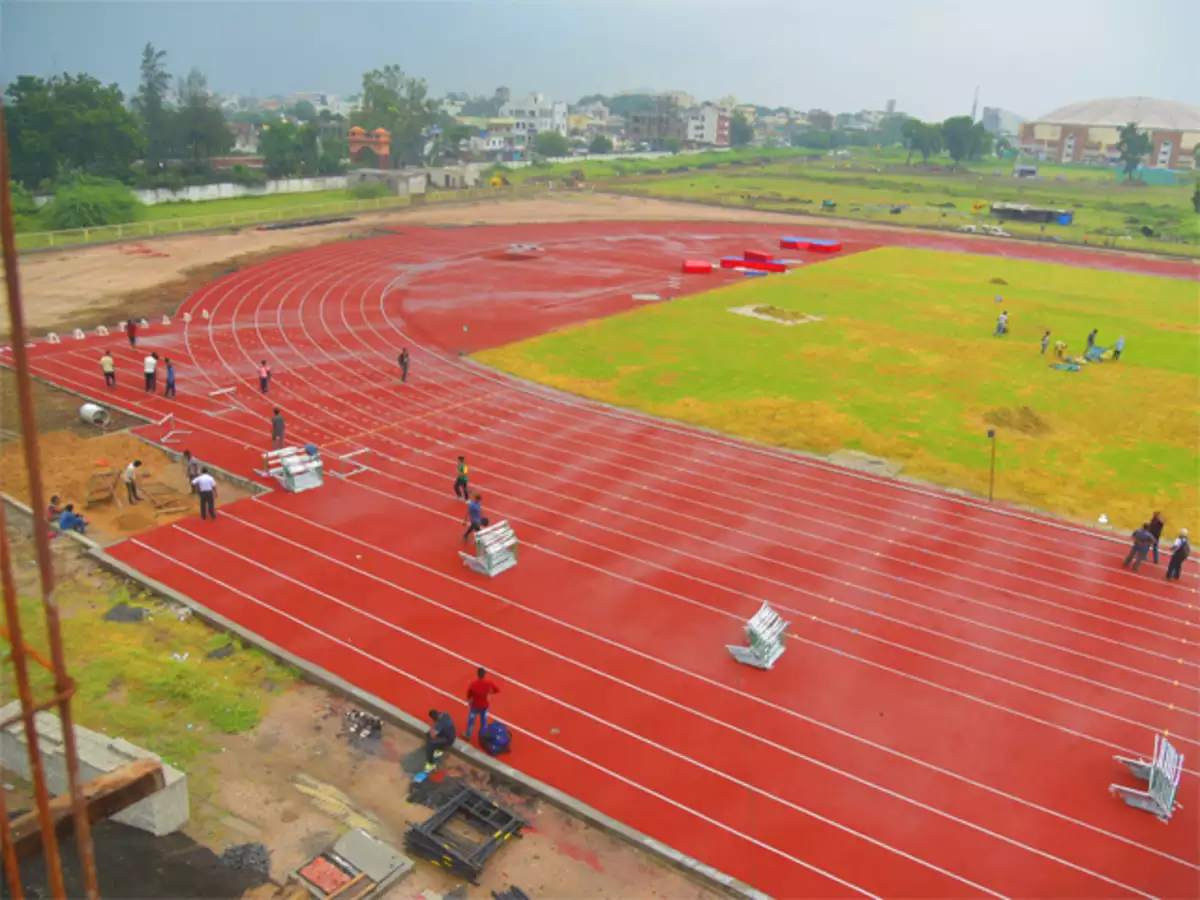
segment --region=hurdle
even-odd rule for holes
[[[765,670],[770,670],[784,653],[787,624],[768,604],[763,603],[762,607],[743,627],[749,646],[727,645],[727,649],[737,662]]]
[[[361,448],[338,456],[339,470],[331,473],[343,478],[348,478],[371,469],[370,459],[371,453],[371,448]]]
[[[323,463],[319,457],[311,457],[304,449],[297,447],[288,447],[283,449],[268,451],[263,454],[262,470],[255,470],[255,474],[274,479],[289,492],[297,493],[323,486]]]
[[[205,411],[208,415],[217,416],[231,412],[239,408],[236,397],[237,385],[223,388],[208,392],[208,407]]]
[[[1147,790],[1141,790],[1115,784],[1110,785],[1109,792],[1121,798],[1127,804],[1155,815],[1160,821],[1167,822],[1176,808],[1182,808],[1175,800],[1182,773],[1184,759],[1169,742],[1165,735],[1156,734],[1152,761],[1115,756],[1116,761],[1126,766],[1136,778],[1147,782]]]
[[[84,331],[80,328],[76,328],[73,332],[73,338],[76,340],[83,340],[85,337]]]
[[[179,443],[178,436],[192,432],[188,430],[178,428],[174,412],[170,413],[157,422],[158,430],[159,442],[165,445]]]
[[[96,334],[101,337],[105,337],[109,335],[109,331],[107,327],[103,325],[99,325],[96,329]]]
[[[518,551],[518,541],[512,528],[505,520],[475,532],[475,555],[460,551],[463,564],[477,573],[493,577],[517,565]]]
[[[60,344],[60,339],[58,334],[54,332],[49,332],[47,335],[47,342],[50,344]]]

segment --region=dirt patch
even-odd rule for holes
[[[983,419],[987,424],[1017,431],[1030,436],[1039,436],[1049,433],[1051,426],[1033,410],[1026,406],[1016,408],[1002,408],[989,411],[983,415]]]
[[[994,278],[990,279],[989,283],[995,285],[1002,285],[1006,286],[1010,283],[1003,278],[999,277]]]
[[[59,495],[63,504],[72,503],[89,523],[88,535],[103,544],[199,513],[198,499],[193,496],[182,465],[160,449],[142,441],[126,431],[85,437],[72,431],[52,431],[40,435],[39,446],[45,496]],[[0,489],[24,503],[29,504],[29,489],[21,444],[13,442],[0,448]],[[99,501],[101,477],[106,472],[108,484],[134,459],[142,460],[139,483],[143,501],[135,505],[128,503],[123,484],[115,484],[116,497]],[[247,490],[223,482],[218,489],[218,506],[249,495]],[[89,494],[98,500],[88,506]]]
[[[39,433],[61,430],[70,431],[82,437],[92,437],[98,433],[96,427],[83,422],[79,415],[79,409],[85,401],[76,396],[57,389],[35,380],[32,385],[37,425]],[[15,373],[9,369],[0,369],[0,446],[20,439],[20,428]],[[140,420],[111,409],[109,431],[116,431],[145,424]]]

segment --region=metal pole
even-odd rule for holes
[[[55,579],[48,529],[38,521],[39,514],[46,508],[44,489],[41,481],[37,427],[26,343],[26,331],[21,300],[12,200],[9,186],[11,176],[3,103],[0,99],[0,235],[8,299],[11,338],[21,424],[22,441],[34,519],[32,528],[40,577],[41,593],[50,653],[54,668],[54,690],[57,695],[69,794],[71,798],[78,856],[87,900],[100,900],[90,827],[78,773],[78,756],[70,700],[74,685],[67,672],[57,604],[54,597]],[[8,623],[15,639],[15,620]],[[14,644],[14,658],[20,652]]]
[[[991,441],[991,455],[989,481],[989,502],[993,502],[994,494],[995,469],[996,453],[996,433],[994,429],[989,429],[988,436]]]

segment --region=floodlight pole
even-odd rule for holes
[[[989,482],[989,503],[993,502],[994,496],[995,467],[996,457],[996,433],[995,429],[989,429],[987,435],[991,442],[991,452]]]

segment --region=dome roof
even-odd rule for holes
[[[354,126],[349,129],[349,134],[354,135],[362,135],[366,133],[362,127],[358,126]]]
[[[1062,107],[1039,117],[1036,121],[1064,125],[1109,126],[1118,127],[1133,121],[1144,128],[1185,131],[1200,131],[1200,108],[1181,102],[1142,97],[1100,99],[1077,103]]]

